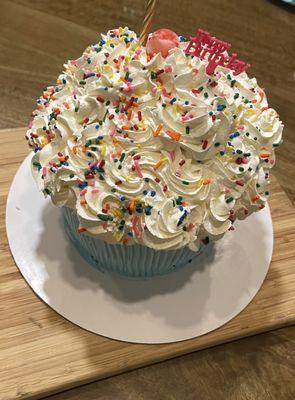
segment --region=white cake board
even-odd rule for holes
[[[207,333],[223,325],[242,311],[253,298],[261,286],[269,268],[273,246],[273,231],[269,207],[251,216],[247,220],[235,223],[236,230],[228,233],[225,237],[213,245],[210,251],[204,252],[195,262],[178,271],[166,276],[152,278],[148,280],[134,280],[114,275],[103,274],[86,263],[70,243],[63,229],[60,210],[52,205],[49,199],[45,200],[42,193],[39,193],[31,176],[29,155],[22,164],[13,181],[7,201],[6,222],[7,232],[10,248],[15,261],[24,278],[38,296],[53,309],[67,319],[85,329],[110,338],[137,343],[166,343],[185,340]]]

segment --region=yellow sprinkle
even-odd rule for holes
[[[114,206],[111,210],[111,213],[117,217],[119,218],[123,218],[124,214],[123,213],[119,208],[115,207]]]
[[[102,146],[101,151],[101,155],[104,156],[105,156],[106,152],[106,146],[105,142]]]
[[[205,180],[202,179],[201,178],[197,184],[197,188],[199,188],[203,185],[203,181]]]
[[[113,77],[113,73],[111,73],[110,75],[109,73],[109,78],[112,79]]]
[[[115,232],[114,235],[115,240],[118,242],[119,242],[121,238],[121,234],[119,232]]]

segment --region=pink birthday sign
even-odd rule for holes
[[[199,29],[196,36],[190,38],[190,42],[184,52],[189,55],[198,57],[202,59],[207,59],[208,63],[206,70],[207,74],[212,75],[218,65],[226,67],[234,71],[234,75],[237,75],[249,68],[250,64],[247,63],[238,59],[237,58],[237,54],[233,53],[230,57],[227,53],[231,46],[231,44],[213,37],[206,31]]]

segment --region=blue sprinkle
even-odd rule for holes
[[[185,105],[188,105],[189,103],[189,101],[185,101]]]
[[[95,129],[97,129],[97,131],[100,127],[100,125],[98,123],[96,126],[95,124]]]
[[[179,206],[179,210],[182,211],[183,211],[183,206]]]
[[[170,104],[173,105],[174,103],[174,101],[175,103],[177,99],[175,97],[171,99]]]
[[[156,193],[155,191],[151,191],[150,195],[153,197],[157,194]]]
[[[145,189],[143,192],[144,195],[147,195],[148,193],[147,189],[146,191]]]
[[[124,196],[121,196],[120,200],[123,201],[127,200],[126,199]]]
[[[212,116],[213,114],[212,110],[211,112],[210,110],[209,115]]]

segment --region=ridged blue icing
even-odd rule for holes
[[[176,270],[184,266],[200,254],[193,251],[186,247],[176,250],[156,250],[137,244],[129,246],[125,246],[120,244],[109,244],[102,240],[94,238],[85,234],[80,234],[77,232],[79,223],[76,213],[71,209],[67,207],[62,207],[65,229],[71,241],[82,257],[89,263],[97,269],[103,272],[115,272],[129,277],[146,278],[154,276],[167,274]]]

